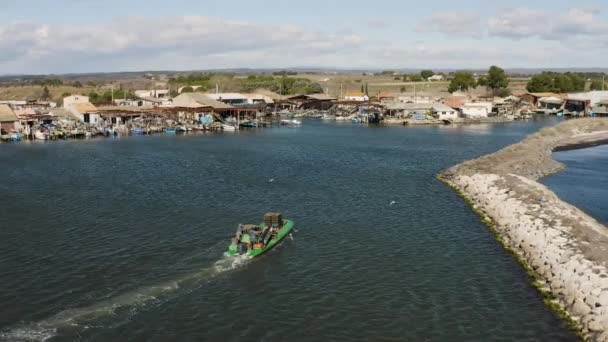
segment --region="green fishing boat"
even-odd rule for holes
[[[281,213],[268,213],[264,215],[264,222],[259,225],[239,225],[235,235],[232,239],[227,254],[231,256],[246,255],[253,257],[261,255],[274,247],[281,242],[284,238],[290,234],[294,227],[294,221],[283,219]]]

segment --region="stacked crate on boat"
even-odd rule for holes
[[[274,213],[266,213],[264,216],[264,225],[268,227],[271,227],[273,222],[272,216],[273,218]]]
[[[272,220],[273,226],[282,226],[283,222],[282,218],[282,214],[278,213],[274,213],[276,214],[273,217],[273,222]]]
[[[266,226],[276,227],[281,226],[283,222],[282,215],[281,213],[277,213],[269,212],[271,213],[266,213],[264,217],[264,222]]]

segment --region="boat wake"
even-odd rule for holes
[[[151,286],[143,287],[107,300],[99,302],[87,307],[68,309],[40,322],[25,324],[0,332],[0,341],[47,341],[56,335],[59,329],[65,328],[70,329],[87,329],[95,322],[101,319],[151,304],[158,304],[168,299],[169,295],[181,290],[191,292],[207,281],[220,274],[240,267],[246,264],[251,258],[245,255],[233,257],[226,255],[208,267],[192,273],[184,275],[179,278]]]

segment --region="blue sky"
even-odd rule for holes
[[[605,57],[608,53],[608,2],[595,0],[571,1],[498,1],[462,0],[457,2],[442,0],[413,1],[381,0],[370,1],[312,0],[301,2],[269,0],[246,1],[142,0],[103,1],[83,0],[32,0],[26,1],[0,0],[0,73],[51,73],[169,69],[178,70],[247,67],[286,67],[309,66],[353,68],[484,68],[492,64],[510,67],[608,67]]]

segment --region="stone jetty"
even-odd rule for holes
[[[492,154],[451,167],[440,174],[439,178],[461,194],[494,232],[497,238],[520,262],[534,279],[534,284],[545,296],[547,304],[574,325],[584,339],[595,341],[608,341],[608,228],[577,208],[563,201],[553,192],[537,181],[544,176],[560,171],[565,166],[551,158],[553,151],[583,148],[608,143],[608,119],[573,119],[553,127],[543,129],[520,142]]]

